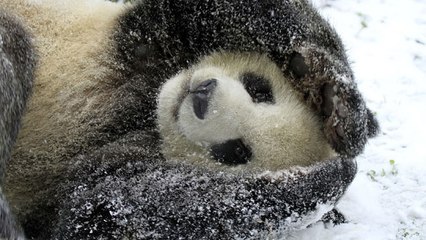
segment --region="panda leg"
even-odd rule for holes
[[[0,12],[0,239],[24,239],[24,235],[21,229],[15,220],[6,201],[1,187],[6,164],[10,157],[11,150],[17,137],[21,118],[31,89],[33,78],[33,70],[35,63],[35,59],[29,36],[17,20],[13,17],[1,11]]]
[[[20,122],[26,106],[31,90],[34,77],[34,70],[36,62],[35,52],[31,42],[31,38],[18,19],[0,10],[0,179],[2,179],[6,162],[10,157],[11,150],[19,132]]]

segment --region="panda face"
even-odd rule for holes
[[[335,154],[328,145],[321,131],[321,125],[315,114],[303,104],[301,98],[292,88],[286,80],[280,70],[267,56],[252,53],[215,53],[200,60],[196,65],[184,70],[164,84],[159,95],[157,112],[159,129],[163,139],[163,152],[167,159],[180,159],[192,162],[214,165],[232,169],[241,168],[277,170],[295,166],[304,166],[319,161],[327,159]]]

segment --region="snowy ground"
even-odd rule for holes
[[[340,34],[346,46],[359,87],[367,101],[368,106],[376,113],[381,126],[381,134],[370,142],[363,155],[357,158],[359,169],[357,177],[338,206],[345,215],[349,223],[333,227],[326,227],[322,224],[318,224],[311,228],[293,233],[285,239],[322,239],[358,239],[362,240],[413,239],[426,239],[426,139],[426,56],[426,0],[314,0],[315,4]]]

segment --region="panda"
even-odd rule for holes
[[[0,98],[7,110],[0,117],[2,154],[0,169],[6,173],[2,185],[0,225],[2,238],[65,239],[171,239],[180,238],[193,239],[274,238],[283,232],[305,227],[319,220],[342,218],[334,207],[356,174],[355,157],[362,152],[368,138],[377,134],[378,124],[359,93],[342,44],[338,36],[307,1],[232,1],[146,0],[126,5],[97,0],[58,1],[54,0],[3,0],[0,4],[0,91]],[[32,96],[27,100],[31,88]]]

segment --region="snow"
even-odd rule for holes
[[[307,229],[291,233],[282,239],[322,239],[372,239],[376,240],[399,239],[426,239],[426,141],[422,138],[426,136],[425,120],[426,116],[426,1],[422,0],[353,0],[347,1],[339,0],[317,0],[313,3],[319,7],[320,12],[335,28],[341,37],[347,49],[358,85],[366,100],[367,104],[376,114],[381,126],[381,134],[369,142],[363,154],[357,158],[359,168],[357,176],[345,195],[338,205],[338,209],[345,215],[348,223],[335,226],[329,226],[319,223]]]

